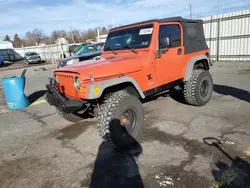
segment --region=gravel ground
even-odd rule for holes
[[[16,188],[24,187],[35,188],[64,188],[97,187],[110,188],[133,187],[158,188],[162,187],[173,188],[187,188],[224,187],[250,187],[250,166],[248,162],[250,158],[250,115],[250,97],[249,93],[250,63],[224,63],[216,63],[211,72],[214,79],[214,92],[211,100],[205,107],[194,107],[184,104],[178,91],[150,100],[144,104],[146,116],[146,125],[138,144],[129,150],[117,151],[101,140],[95,125],[97,119],[89,119],[79,123],[72,124],[57,116],[54,108],[45,103],[18,111],[0,114],[0,187],[7,188],[11,187]],[[54,67],[52,66],[45,71],[37,72],[29,68],[27,72],[26,94],[38,98],[43,97],[44,86]],[[204,137],[213,137],[219,139],[222,143],[218,148],[208,145],[203,142]],[[15,74],[11,71],[5,74]]]

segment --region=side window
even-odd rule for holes
[[[168,37],[169,39],[169,48],[173,48],[178,47],[181,45],[181,37],[179,25],[175,24],[176,25],[164,25],[160,26],[159,37],[159,48],[163,48],[162,44],[161,42],[163,38]]]
[[[97,45],[92,49],[93,53],[94,51],[98,51],[102,49],[100,48],[103,46],[99,45]]]
[[[97,51],[101,50],[102,46],[103,45],[99,45],[96,47],[96,51]]]
[[[92,52],[96,51],[97,46],[95,46],[91,49],[91,53]]]

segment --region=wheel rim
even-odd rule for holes
[[[200,88],[200,96],[202,97],[206,97],[208,93],[208,85],[209,85],[207,80],[203,80],[205,81],[202,81]]]
[[[137,121],[137,117],[135,112],[132,110],[126,110],[123,114],[120,120],[121,124],[122,125],[126,128],[129,133],[133,133],[132,132],[134,129]]]

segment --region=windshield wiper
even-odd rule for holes
[[[109,46],[104,50],[111,50],[116,56],[117,54],[114,49],[111,48],[111,46]]]
[[[137,54],[137,51],[130,46],[130,44],[128,44],[122,47],[123,48],[127,48],[131,49],[131,51]]]

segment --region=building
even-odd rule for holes
[[[13,44],[11,42],[7,41],[0,41],[0,49],[13,49]]]
[[[101,30],[97,29],[97,33],[96,40],[98,42],[105,42],[107,37],[107,34],[100,35],[100,31]]]
[[[105,35],[100,35],[98,40],[97,38],[98,43],[99,42],[105,42],[107,37],[107,34],[103,34]]]
[[[68,44],[69,43],[65,38],[61,37],[56,40],[56,44]]]

